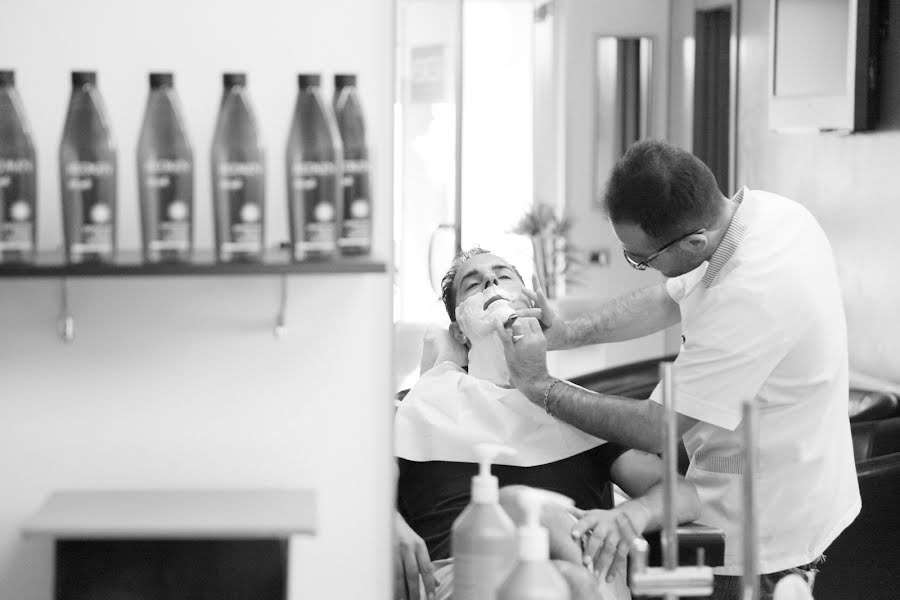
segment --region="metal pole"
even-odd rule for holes
[[[748,401],[743,404],[744,447],[743,452],[744,463],[743,474],[743,508],[744,516],[743,539],[743,600],[760,600],[760,586],[758,560],[756,503],[755,498],[755,475],[758,458],[758,452],[756,448],[758,407],[755,401]]]
[[[675,390],[675,384],[672,372],[673,362],[662,362],[660,366],[660,376],[663,383],[663,405],[666,417],[664,429],[664,447],[663,460],[665,465],[664,478],[664,508],[662,542],[664,568],[671,570],[677,569],[679,562],[678,552],[677,523],[675,505],[675,489],[677,474],[677,439],[678,435]]]

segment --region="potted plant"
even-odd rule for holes
[[[547,297],[551,299],[556,298],[563,293],[566,278],[570,277],[578,263],[574,246],[568,242],[568,236],[572,223],[567,217],[559,218],[550,204],[535,202],[531,209],[526,212],[513,230],[514,233],[529,236],[533,247],[534,271]]]

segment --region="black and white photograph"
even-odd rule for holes
[[[899,0],[0,0],[0,600],[676,600],[900,600],[900,25]]]

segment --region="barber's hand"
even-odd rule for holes
[[[547,370],[546,361],[547,343],[539,322],[533,317],[517,318],[510,328],[505,328],[502,323],[496,324],[495,328],[503,344],[505,356],[513,384],[534,403],[541,404],[543,400],[543,392],[552,381]]]
[[[533,274],[532,281],[534,291],[523,288],[523,295],[527,297],[535,307],[531,308],[520,309],[515,312],[520,318],[529,317],[538,318],[547,340],[547,346],[549,350],[565,349],[567,342],[567,324],[563,319],[559,318],[543,291],[537,276]]]
[[[434,571],[425,542],[416,534],[399,513],[395,513],[396,543],[394,562],[394,597],[398,600],[421,600],[419,578],[421,574],[428,600],[433,599],[438,582],[434,575]]]
[[[572,537],[577,540],[587,536],[587,541],[584,545],[584,564],[590,568],[592,566],[597,577],[608,582],[612,581],[620,571],[624,572],[628,554],[631,550],[633,541],[646,526],[649,513],[634,511],[627,512],[617,509],[611,510],[595,510],[585,511],[572,529]]]

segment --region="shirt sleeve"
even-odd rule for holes
[[[709,297],[702,305],[703,312],[690,321],[684,345],[674,364],[676,396],[676,411],[692,418],[733,431],[742,420],[742,403],[756,396],[772,372],[790,348],[795,322],[776,302],[768,302],[734,286],[717,286],[709,290]],[[657,387],[650,399],[661,402],[661,387]]]

